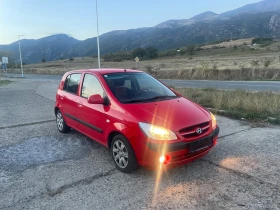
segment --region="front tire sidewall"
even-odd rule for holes
[[[59,132],[64,133],[66,133],[70,131],[70,127],[68,126],[67,125],[64,120],[62,113],[58,110],[56,113],[56,119],[57,127],[59,131]]]
[[[118,134],[113,138],[110,150],[111,152],[112,157],[115,165],[117,169],[124,173],[131,173],[139,168],[139,166],[137,160],[135,156],[135,154],[128,140],[122,135]],[[117,164],[114,158],[113,150],[113,146],[116,141],[118,141],[122,142],[125,146],[128,153],[128,164],[125,166],[127,167],[122,168]]]

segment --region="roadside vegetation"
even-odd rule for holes
[[[270,39],[270,38],[252,38],[248,39],[228,40],[200,45],[196,45],[186,46],[166,51],[158,51],[155,47],[139,48],[130,51],[126,50],[114,53],[110,53],[102,57],[101,66],[105,68],[120,68],[137,69],[145,71],[160,79],[188,79],[197,80],[201,79],[214,80],[280,80],[280,41]],[[68,71],[76,69],[98,68],[97,57],[87,57],[62,59],[55,61],[47,62],[42,58],[42,63],[25,65],[23,66],[25,73],[46,74],[56,74],[61,75]],[[10,66],[9,71],[15,73],[20,73],[20,66]],[[136,62],[134,57],[138,57],[140,61]]]
[[[174,88],[177,92],[191,100],[203,106],[208,108],[212,108],[211,112],[212,111],[223,115],[228,116],[239,119],[245,119],[256,122],[269,122],[273,123],[280,124],[280,94],[273,92],[253,92],[241,90],[220,90],[209,88],[205,89],[185,88]]]
[[[1,80],[0,78],[0,86],[6,85],[11,83],[11,81],[7,80]]]

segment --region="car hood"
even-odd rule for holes
[[[125,104],[125,109],[129,110],[130,114],[136,117],[140,122],[144,122],[156,125],[167,128],[174,131],[178,131],[183,128],[209,121],[211,120],[211,117],[208,111],[207,111],[198,105],[182,97],[181,98],[154,102],[133,104]]]

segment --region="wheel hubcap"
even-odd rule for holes
[[[113,147],[113,156],[116,163],[120,168],[125,168],[128,164],[128,152],[126,147],[125,146],[122,141],[118,140],[114,142]]]
[[[63,125],[64,127],[63,123],[63,121],[64,123],[63,118],[61,113],[57,113],[57,125],[59,130],[63,130]]]

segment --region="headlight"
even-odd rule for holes
[[[177,138],[177,136],[171,131],[167,129],[157,126],[146,123],[140,122],[139,125],[143,132],[150,138],[156,140],[176,140]]]
[[[212,125],[213,131],[217,126],[216,117],[214,116],[215,115],[210,112],[211,113]]]

